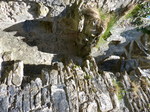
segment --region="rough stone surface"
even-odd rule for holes
[[[143,24],[139,26],[131,23],[135,20],[120,18],[110,31],[111,34],[108,39],[97,48],[93,47],[97,38],[103,33],[104,27],[100,20],[99,15],[94,8],[102,8],[106,13],[113,12],[119,16],[125,14],[127,10],[136,5],[136,3],[144,2],[140,0],[85,0],[83,3],[79,0],[7,0],[7,1],[3,0],[0,3],[0,112],[80,112],[150,112],[150,34],[136,29],[141,28],[145,28],[145,31],[149,31],[149,27],[150,23],[148,18],[143,18]],[[145,6],[146,7],[150,6],[148,2]]]
[[[6,84],[0,84],[0,90],[1,94],[0,96],[1,100],[1,104],[6,104],[1,106],[1,111],[6,111],[9,109],[12,111],[20,110],[25,112],[30,110],[35,111],[47,111],[62,112],[77,111],[81,111],[81,110],[90,112],[91,111],[103,111],[101,112],[111,111],[115,112],[120,111],[124,111],[124,109],[127,111],[135,111],[133,110],[148,112],[149,110],[148,104],[149,104],[149,80],[147,77],[143,76],[144,71],[142,69],[134,70],[129,74],[125,72],[119,75],[119,74],[106,71],[102,73],[98,73],[98,71],[91,68],[93,63],[93,68],[97,67],[96,63],[92,62],[95,60],[92,57],[91,60],[85,60],[86,66],[83,61],[83,69],[71,62],[67,67],[63,69],[60,78],[58,73],[59,73],[62,63],[58,62],[56,67],[56,63],[51,66],[51,68],[55,68],[55,71],[57,71],[57,77],[52,73],[53,69],[42,69],[41,73],[45,80],[49,76],[53,81],[46,84],[45,81],[38,78],[31,80],[26,81],[23,88],[18,88],[17,85],[12,85],[8,87]],[[14,102],[16,103],[10,107],[8,106]],[[64,78],[61,77],[64,73]],[[136,77],[137,73],[139,77]],[[9,97],[7,92],[7,91],[9,92]],[[88,75],[86,70],[88,70]],[[29,77],[32,79],[32,76]],[[91,74],[94,73],[94,75]]]

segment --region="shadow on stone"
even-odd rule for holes
[[[70,31],[72,30],[65,25],[69,23],[63,23],[64,21],[60,19],[68,15],[66,14],[69,13],[69,6],[66,6],[66,7],[59,15],[52,17],[47,16],[42,18],[38,18],[38,14],[37,10],[38,6],[38,3],[37,3],[30,1],[26,3],[32,7],[28,9],[28,12],[32,15],[34,19],[32,20],[26,20],[23,22],[17,23],[3,30],[6,32],[16,32],[15,36],[18,38],[19,36],[23,37],[22,41],[26,43],[30,46],[37,46],[39,51],[45,52],[48,53],[57,54],[76,55],[76,49],[77,49],[75,45],[75,37],[77,37],[77,36],[76,32],[75,32]],[[51,8],[48,6],[47,6],[47,7]],[[39,19],[36,19],[37,18]],[[70,23],[69,24],[70,26]]]
[[[121,63],[120,59],[113,59],[115,60],[110,60],[104,61],[99,64],[99,69],[101,69],[103,71],[107,71],[116,72],[120,72],[121,64]]]
[[[76,48],[74,43],[75,39],[73,39],[71,35],[65,35],[57,33],[53,33],[53,23],[48,21],[44,21],[41,19],[37,20],[27,20],[24,22],[16,24],[10,27],[5,29],[4,31],[9,32],[17,31],[18,32],[14,35],[17,37],[20,36],[25,38],[21,39],[30,46],[37,46],[39,51],[55,54],[62,54],[75,55],[76,53]]]
[[[25,64],[24,67],[24,76],[27,76],[34,77],[35,74],[35,77],[39,76],[41,73],[42,69],[47,68],[49,69],[51,66],[49,65],[33,65]]]

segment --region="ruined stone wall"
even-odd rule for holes
[[[150,112],[150,42],[149,27],[150,23],[148,18],[143,18],[143,24],[139,25],[132,24],[132,20],[124,17],[123,16],[127,10],[131,9],[138,3],[143,3],[143,1],[137,0],[84,0],[84,2],[80,2],[79,0],[1,0],[0,3],[0,112]],[[103,23],[97,26],[96,25],[100,23],[99,13],[90,9],[92,7],[101,9],[106,13],[114,13],[120,17],[110,31],[111,35],[105,40],[100,41],[100,46],[96,47],[90,44],[94,37],[99,37],[107,28],[103,27]],[[96,24],[94,27],[93,23],[88,24],[86,28],[84,23],[93,22]],[[97,35],[97,28],[100,32],[102,28],[104,30]],[[87,54],[86,50],[83,46],[89,49]],[[88,14],[89,8],[92,14]],[[78,55],[78,53],[83,53],[84,55]],[[148,2],[146,7],[150,6]],[[90,40],[88,45],[87,40]],[[93,13],[97,15],[92,16]],[[83,40],[85,43],[81,44]],[[93,25],[91,29],[91,24]]]

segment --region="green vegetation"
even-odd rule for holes
[[[116,22],[117,20],[116,16],[112,15],[109,20],[107,24],[107,27],[105,31],[102,35],[101,38],[106,39],[111,35],[110,31]]]
[[[134,7],[132,10],[128,10],[130,11],[126,14],[128,15],[125,15],[126,20],[127,19],[133,17],[135,17],[138,13],[139,10],[141,10],[142,6],[141,4],[138,4],[135,6]]]
[[[92,76],[90,75],[86,75],[85,74],[84,79],[88,80],[92,78]]]
[[[108,41],[105,40],[101,37],[100,37],[96,46],[97,48],[102,45],[106,43]]]
[[[122,100],[125,92],[126,92],[123,88],[123,86],[121,82],[119,81],[113,80],[114,90],[114,91],[117,95],[119,100]]]
[[[76,69],[80,67],[81,66],[79,66],[75,64],[73,65],[73,69]]]
[[[142,77],[141,80],[141,84],[140,84],[142,88],[146,93],[147,89],[148,88],[150,87],[150,84],[148,80],[144,77]]]
[[[88,64],[91,66],[89,67],[93,67],[93,64],[92,63]]]
[[[134,97],[138,97],[137,91],[138,93],[140,86],[137,82],[133,81],[132,83],[131,81],[131,90],[134,94]]]
[[[102,21],[106,20],[106,19],[108,15],[108,13],[105,13],[101,10],[99,10],[99,14]]]
[[[99,46],[102,42],[106,42],[102,40],[104,39],[105,41],[111,34],[111,32],[110,31],[116,22],[118,18],[116,15],[117,14],[111,13],[105,13],[101,10],[99,10],[99,14],[104,28],[104,30],[103,34],[100,35],[102,36],[100,36],[96,47],[100,47]]]
[[[100,8],[99,13],[100,17],[104,27],[104,31],[102,35],[101,33],[101,36],[100,36],[96,46],[98,48],[100,44],[101,46],[102,42],[105,42],[101,40],[105,39],[103,40],[106,40],[111,34],[111,32],[110,31],[116,22],[120,17],[119,18],[116,14],[112,13],[107,13],[103,12]],[[149,8],[147,4],[148,2],[143,3],[145,4],[139,4],[135,5],[132,9],[130,9],[124,17],[126,18],[124,19],[132,18],[132,24],[141,25],[143,22],[141,18],[142,17],[146,18],[149,14],[150,16],[150,6]],[[148,33],[149,33],[149,30],[143,28],[142,31],[144,31]],[[133,19],[134,18],[136,19]]]
[[[150,14],[150,8],[148,4],[148,2],[146,2],[142,4],[138,4],[136,5],[130,10],[128,12],[125,16],[125,19],[129,19],[129,18],[133,21],[131,23],[135,25],[139,25],[143,24],[143,18],[147,18]]]

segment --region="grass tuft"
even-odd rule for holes
[[[98,12],[100,13],[100,17],[104,27],[104,31],[99,38],[98,42],[97,43],[96,47],[99,47],[100,43],[104,42],[102,41],[103,39],[106,40],[111,34],[111,32],[110,31],[116,22],[118,18],[116,15],[117,14],[111,13],[105,13],[101,10]]]
[[[136,4],[132,10],[128,10],[130,11],[126,14],[125,18],[127,19],[133,17],[138,14],[138,11],[141,10],[142,6],[141,4],[137,4],[137,6]]]
[[[123,86],[121,82],[119,81],[113,80],[113,83],[115,91],[114,92],[116,93],[119,100],[122,100],[124,96],[125,91],[126,92],[123,88]]]
[[[116,22],[117,21],[117,17],[116,17],[113,15],[111,15],[109,20],[107,24],[107,27],[105,31],[102,35],[101,38],[106,39],[111,35],[111,32],[110,31]]]

